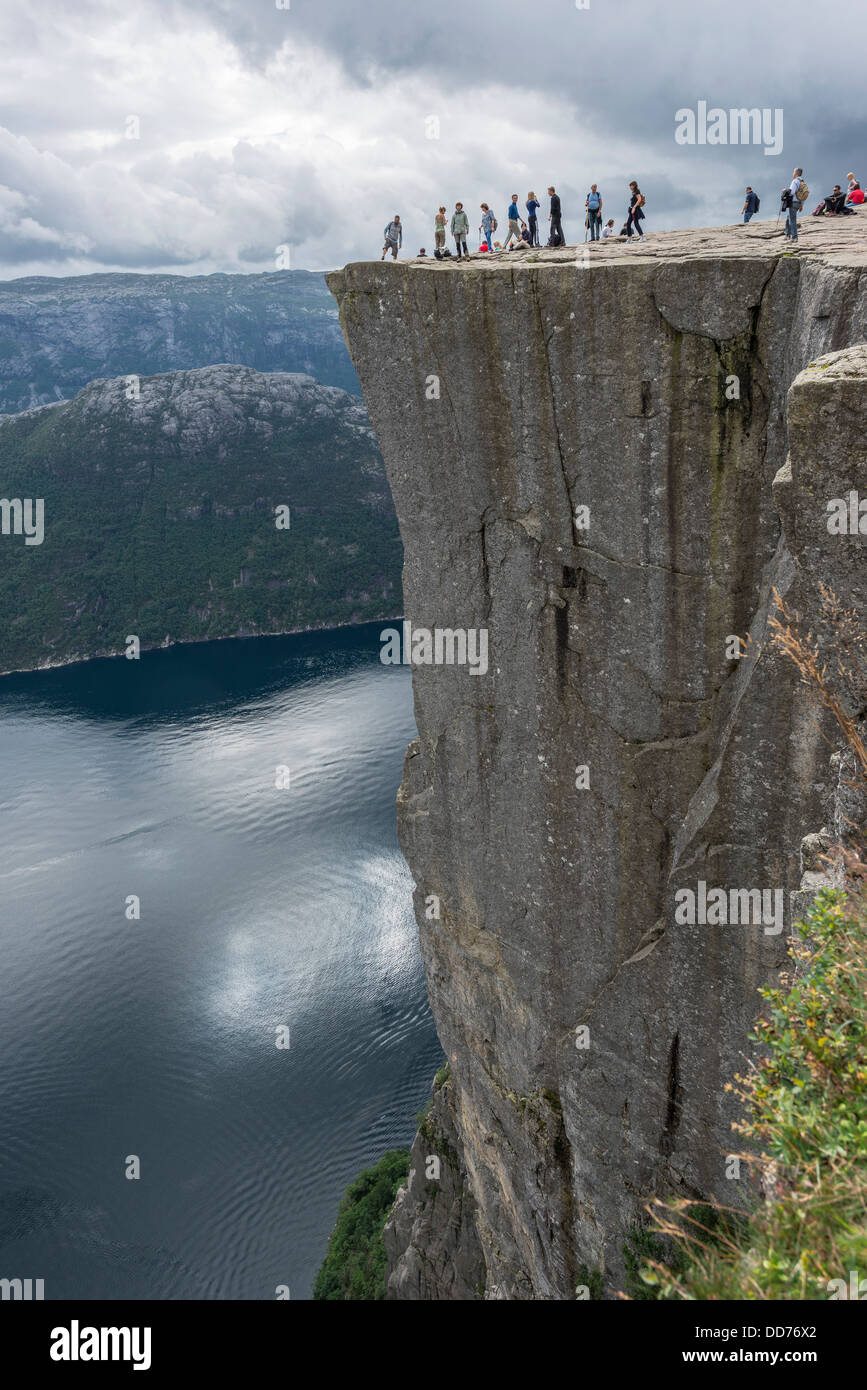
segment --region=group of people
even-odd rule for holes
[[[512,193],[507,215],[508,233],[504,241],[494,240],[499,224],[487,201],[480,204],[479,252],[509,250],[516,246],[540,247],[539,228],[539,209],[543,205],[531,189],[525,200],[526,218],[520,213],[518,193]],[[455,244],[455,259],[461,261],[470,255],[467,242],[470,231],[469,217],[462,202],[457,202],[450,221],[445,206],[440,206],[434,218],[434,255],[438,260],[452,255],[446,246],[447,225]],[[585,236],[592,240],[606,239],[615,235],[613,218],[602,229],[602,194],[594,182],[585,199]],[[625,224],[618,235],[631,239],[635,235],[640,242],[644,240],[643,227],[645,198],[633,180],[629,185],[630,200]],[[566,245],[563,229],[561,200],[554,186],[548,186],[549,210],[547,218],[550,225],[547,248]],[[381,260],[390,253],[396,261],[403,239],[403,229],[399,214],[385,228],[385,240]],[[427,256],[426,248],[421,248],[418,256]]]
[[[790,183],[781,192],[781,213],[786,212],[785,236],[794,241],[798,240],[797,217],[804,209],[809,193],[809,188],[804,178],[802,167],[796,166]],[[847,191],[843,192],[840,184],[835,184],[831,194],[824,197],[814,210],[813,216],[854,214],[858,205],[865,201],[865,195],[854,173],[847,174]],[[747,186],[745,200],[742,210],[743,222],[747,224],[759,209],[760,199],[751,186]]]
[[[839,184],[834,185],[831,195],[825,196],[822,203],[817,206],[813,215],[853,215],[859,205],[863,204],[865,200],[865,195],[853,172],[847,174],[847,189],[844,194]]]
[[[482,201],[479,229],[479,252],[504,251],[520,245],[539,248],[539,211],[542,204],[531,189],[525,199],[526,218],[520,213],[518,193],[512,193],[507,215],[508,233],[503,241],[495,240],[498,222],[489,204]],[[596,241],[616,236],[641,242],[646,238],[643,228],[645,199],[635,180],[629,183],[629,204],[625,223],[616,234],[614,218],[609,218],[603,227],[603,197],[596,183],[592,184],[585,199],[585,239]],[[462,202],[457,202],[450,221],[445,206],[440,206],[434,218],[434,255],[438,260],[452,255],[446,246],[447,227],[454,241],[456,261],[468,258],[469,217]],[[798,241],[797,217],[803,210],[810,192],[800,167],[795,167],[790,184],[781,193],[781,211],[786,213],[785,236],[793,241]],[[838,183],[816,208],[813,215],[851,215],[866,199],[855,174],[850,171],[845,193]],[[548,186],[550,231],[546,245],[551,248],[565,245],[561,201],[553,186]],[[403,232],[399,214],[386,226],[382,260],[390,253],[395,261],[402,246]],[[759,211],[760,198],[748,184],[741,212],[745,224]],[[427,256],[426,248],[421,248],[418,255]]]
[[[804,210],[809,195],[809,189],[803,176],[803,168],[796,167],[790,184],[781,191],[781,212],[786,211],[785,235],[795,243],[798,239],[797,215]],[[847,215],[854,214],[856,207],[864,201],[864,196],[854,172],[847,174],[847,191],[844,195],[839,184],[835,185],[831,194],[826,196],[815,209],[813,215]]]

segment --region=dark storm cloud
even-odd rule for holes
[[[176,8],[208,13],[252,63],[263,63],[286,38],[303,37],[338,58],[354,83],[373,86],[385,74],[428,74],[465,104],[465,119],[477,119],[473,92],[491,83],[535,90],[542,100],[525,113],[527,120],[554,125],[571,118],[569,107],[579,110],[583,121],[620,133],[672,140],[675,110],[705,98],[710,106],[787,108],[794,143],[814,138],[817,114],[836,115],[841,134],[863,135],[863,81],[867,24],[863,0],[792,0],[784,6],[773,0],[731,0],[718,4],[684,0],[648,4],[646,0],[591,0],[587,9],[579,9],[573,0],[538,0],[505,5],[499,0],[442,0],[427,8],[371,0],[292,0],[289,10],[266,5],[249,8],[230,0],[176,0]]]

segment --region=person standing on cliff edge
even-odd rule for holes
[[[399,215],[395,214],[394,218],[385,229],[385,240],[381,260],[384,260],[389,250],[392,251],[393,260],[397,261],[399,247],[402,246],[402,227]]]
[[[517,202],[518,196],[515,192],[512,196],[508,211],[509,233],[503,246],[503,250],[508,249],[513,237],[518,245],[521,240],[521,228]]]
[[[559,195],[557,195],[553,186],[548,186],[548,192],[550,199],[550,208],[548,220],[551,224],[550,236],[547,246],[554,247],[566,244],[561,222],[561,203]]]
[[[482,241],[487,247],[488,251],[493,251],[493,234],[497,227],[497,222],[495,217],[488,204],[484,202],[480,206],[483,213],[479,230]]]
[[[645,199],[636,181],[631,181],[629,185],[631,198],[626,223],[626,236],[631,239],[634,230],[637,234],[639,242],[644,240],[644,235],[641,224],[644,219],[643,207],[645,203]]]
[[[441,251],[445,248],[446,232],[446,207],[441,205],[435,217],[435,226],[434,230],[435,238],[435,250]]]
[[[469,220],[461,202],[456,202],[455,211],[451,219],[451,232],[455,241],[458,261],[470,257],[467,245],[467,237],[469,233]]]
[[[526,207],[528,212],[530,239],[531,246],[537,247],[540,245],[538,232],[538,210],[541,205],[537,199],[534,191],[529,191],[527,196]]]
[[[601,230],[602,196],[598,190],[598,185],[593,183],[585,201],[585,205],[591,240],[599,240]]]
[[[793,172],[793,177],[789,189],[790,198],[786,204],[787,217],[785,231],[785,237],[797,243],[798,237],[797,216],[807,196],[808,191],[803,176],[803,171],[802,167],[796,167]]]

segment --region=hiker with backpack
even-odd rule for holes
[[[787,214],[785,236],[797,242],[798,238],[797,217],[803,206],[809,194],[809,189],[803,177],[803,169],[797,166],[793,172],[792,182],[784,193],[788,192],[789,198],[784,200],[784,204]]]
[[[384,230],[385,243],[380,260],[384,260],[389,250],[392,251],[393,260],[397,261],[399,249],[402,245],[402,227],[399,215],[395,214],[394,219],[388,224]]]
[[[596,187],[595,183],[591,183],[591,190],[585,198],[584,205],[588,211],[588,226],[591,231],[591,242],[597,242],[602,231],[602,195]]]
[[[585,204],[591,240],[600,240],[601,224],[602,196],[598,191],[597,185],[593,183],[586,199]]]
[[[754,192],[750,186],[746,186],[746,193],[745,202],[742,209],[743,219],[743,223],[748,223],[754,215],[758,212],[760,204],[760,199]]]
[[[435,225],[434,229],[435,239],[435,251],[444,249],[446,237],[446,210],[445,206],[441,206],[435,216]]]
[[[528,221],[530,236],[530,245],[536,247],[540,246],[538,231],[538,225],[537,212],[541,205],[534,192],[529,190],[527,197],[526,206],[528,214]]]
[[[625,225],[627,237],[632,238],[633,230],[637,233],[638,241],[644,241],[644,235],[640,224],[644,219],[644,214],[642,210],[646,201],[644,196],[641,192],[636,181],[631,181],[629,185],[631,195],[629,208]]]
[[[451,219],[451,232],[456,244],[456,256],[458,261],[469,257],[466,238],[469,232],[469,220],[461,202],[456,202],[455,211]]]
[[[550,209],[548,219],[551,224],[551,228],[547,247],[556,247],[566,244],[561,222],[561,198],[556,194],[554,186],[549,186],[548,191],[550,202]]]
[[[498,226],[497,220],[485,201],[480,206],[483,214],[479,230],[480,234],[480,238],[487,246],[488,251],[493,249],[493,234],[496,230]]]

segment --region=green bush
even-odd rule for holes
[[[677,1262],[652,1259],[642,1268],[641,1279],[663,1298],[777,1300],[828,1299],[834,1279],[848,1282],[851,1270],[867,1273],[867,890],[850,894],[823,889],[799,930],[800,938],[790,952],[796,967],[774,987],[761,991],[768,1007],[752,1038],[763,1054],[748,1075],[735,1077],[734,1087],[747,1112],[736,1128],[759,1152],[741,1156],[755,1189],[747,1216],[740,1219],[714,1209],[728,1224],[714,1232],[692,1203],[674,1202],[655,1206],[654,1229],[678,1250]]]
[[[385,1281],[386,1255],[382,1234],[384,1225],[400,1186],[405,1183],[409,1171],[410,1153],[408,1149],[396,1149],[386,1153],[376,1165],[362,1172],[348,1188],[340,1204],[336,1225],[330,1239],[326,1256],[314,1283],[313,1296],[314,1300],[383,1300],[386,1294]]]

